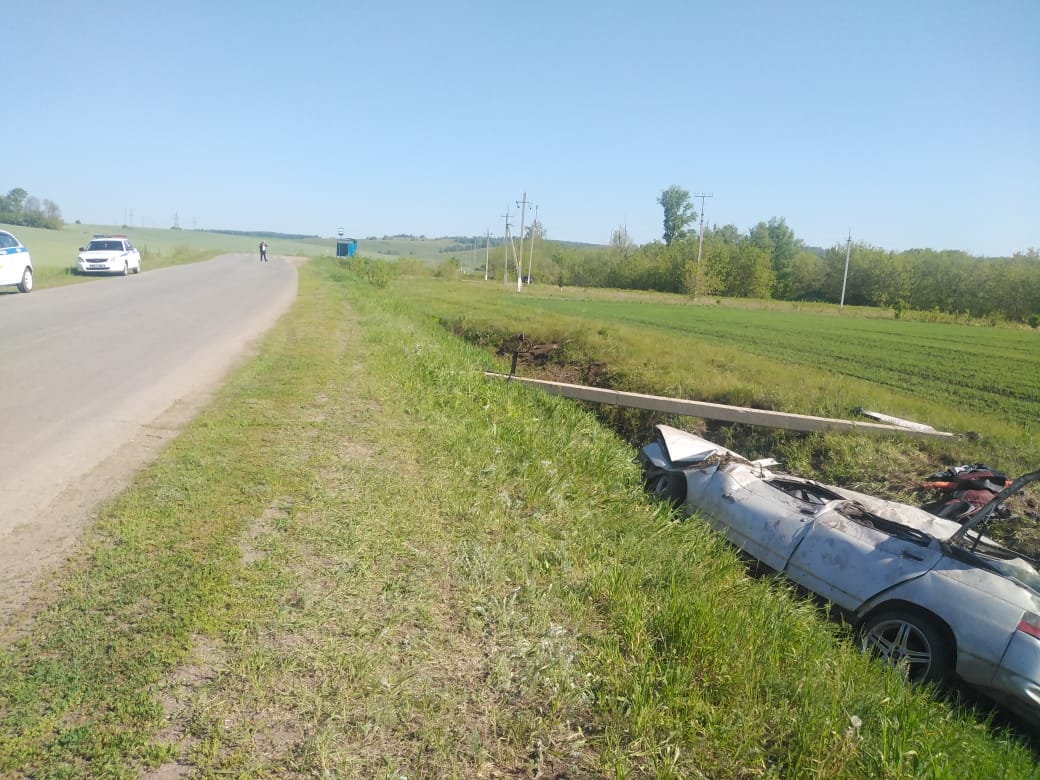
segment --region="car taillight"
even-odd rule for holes
[[[1040,615],[1028,612],[1025,612],[1019,622],[1017,630],[1034,637],[1040,639]]]

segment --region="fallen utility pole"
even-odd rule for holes
[[[620,391],[610,389],[528,378],[494,372],[484,372],[489,377],[519,382],[537,387],[550,394],[585,401],[609,404],[671,414],[762,426],[802,432],[845,431],[875,434],[900,434],[918,438],[956,439],[957,434],[932,430],[914,429],[900,426],[794,414]]]

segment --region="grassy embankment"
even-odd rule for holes
[[[779,581],[749,578],[731,551],[698,522],[677,523],[645,497],[630,448],[572,403],[480,376],[489,357],[445,332],[429,314],[430,298],[406,279],[377,290],[325,260],[301,271],[300,300],[266,339],[260,356],[239,371],[216,400],[127,492],[104,508],[81,553],[53,583],[46,608],[0,651],[0,773],[53,777],[118,777],[181,760],[203,776],[456,777],[515,775],[709,777],[1027,777],[1036,772],[1031,753],[1018,739],[980,724],[978,713],[909,689],[840,640],[841,631]]]

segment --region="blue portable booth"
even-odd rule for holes
[[[352,238],[341,238],[337,240],[336,257],[354,257],[357,253],[357,240]]]

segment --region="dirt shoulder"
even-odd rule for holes
[[[296,298],[295,273],[291,287],[241,323],[238,332],[208,347],[175,387],[168,382],[139,389],[137,408],[144,409],[170,404],[158,417],[121,420],[122,424],[101,429],[91,446],[98,459],[82,465],[82,474],[69,480],[63,475],[62,464],[40,457],[31,463],[31,474],[48,475],[58,494],[37,510],[17,521],[2,538],[0,555],[0,642],[19,634],[22,626],[47,599],[53,577],[73,553],[85,528],[93,521],[102,503],[127,488],[141,468],[153,461],[166,445],[175,438],[208,402],[232,369],[256,353],[260,339]],[[307,258],[283,258],[295,271]]]

